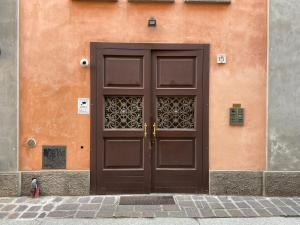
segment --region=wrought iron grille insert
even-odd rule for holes
[[[105,128],[110,129],[139,129],[143,127],[143,98],[140,96],[105,96],[105,110],[104,114],[105,120]]]
[[[190,96],[161,96],[157,98],[157,112],[156,119],[157,117],[158,128],[163,129],[193,129],[195,126],[195,98]]]

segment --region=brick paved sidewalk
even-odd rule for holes
[[[300,197],[290,198],[280,198],[276,197],[272,198],[264,197],[248,197],[226,196],[194,195],[174,195],[176,205],[119,205],[119,200],[120,196],[95,196],[73,197],[66,197],[48,196],[37,199],[33,199],[29,197],[9,198],[0,198],[0,219],[25,219],[48,218],[99,218],[122,217],[145,217],[149,218],[156,217],[172,217],[195,218],[228,218],[251,217],[273,217],[283,216],[300,217]]]

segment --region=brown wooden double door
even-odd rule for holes
[[[205,192],[208,188],[208,45],[118,44],[91,43],[91,76],[92,94],[91,107],[92,111],[91,128],[91,193],[96,194],[121,193],[139,193],[162,192],[190,193]]]

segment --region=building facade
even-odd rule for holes
[[[47,195],[80,195],[116,193],[189,192],[232,195],[299,195],[300,180],[298,130],[298,74],[300,68],[297,63],[299,54],[297,12],[300,6],[296,0],[283,1],[277,0],[237,0],[149,1],[137,0],[133,1],[37,0],[0,0],[0,86],[0,180],[2,196],[29,195],[31,178],[38,178],[43,193]]]

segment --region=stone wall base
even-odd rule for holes
[[[7,197],[18,196],[20,193],[20,189],[19,185],[20,181],[20,173],[18,172],[12,172],[10,173],[0,173],[0,197]]]
[[[209,184],[210,194],[215,195],[247,195],[258,196],[262,195],[269,196],[300,196],[300,171],[266,171],[262,172],[242,171],[210,171],[210,179]]]
[[[290,172],[276,172],[267,171],[265,172],[264,173],[264,179],[265,195],[268,196],[300,196],[300,171]]]
[[[257,196],[262,195],[263,191],[263,172],[241,171],[210,171],[209,190],[210,194],[215,195],[250,195]]]
[[[243,195],[258,196],[262,195],[269,196],[300,196],[300,171],[290,172],[279,172],[267,171],[263,172],[241,171],[210,171],[210,177],[209,184],[210,194],[215,195]],[[27,172],[23,171],[19,172],[4,173],[0,173],[0,197],[7,197],[23,195],[30,195],[31,183],[32,178],[37,178],[41,187],[41,195],[59,195],[63,196],[82,195],[90,195],[90,171],[70,171],[62,170],[60,171],[37,171]]]
[[[90,171],[35,171],[33,172],[21,172],[21,195],[30,195],[31,185],[32,178],[37,178],[40,185],[42,195],[59,195],[63,196],[84,195],[89,195],[90,191]]]

